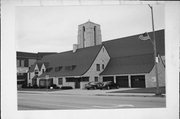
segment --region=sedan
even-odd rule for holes
[[[99,89],[107,89],[107,90],[115,88],[118,89],[119,87],[119,85],[111,81],[106,81],[108,82],[103,82],[103,85],[99,86]]]
[[[85,88],[89,90],[90,89],[99,89],[99,87],[103,85],[101,82],[90,82],[86,84],[85,83]]]

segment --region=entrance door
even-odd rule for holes
[[[119,84],[119,87],[129,87],[128,78],[128,76],[116,76],[116,83]]]
[[[109,76],[107,77],[103,77],[103,82],[110,81],[114,82],[114,77],[113,76]]]
[[[75,78],[75,88],[80,88],[80,79],[82,78]]]
[[[131,87],[134,88],[145,88],[145,75],[138,75],[134,76],[131,76]]]

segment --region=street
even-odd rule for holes
[[[42,93],[38,94],[28,93],[18,93],[18,110],[60,110],[79,109],[110,109],[129,108],[159,108],[166,107],[165,98],[161,97],[134,97],[112,96],[96,96],[90,95],[92,96],[84,95],[66,95],[62,94]]]

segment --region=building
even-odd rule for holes
[[[55,54],[53,53],[48,53],[42,52],[34,53],[22,52],[18,51],[16,52],[17,60],[17,83],[19,88],[20,86],[21,88],[22,84],[27,84],[27,76],[29,69],[33,64],[39,60],[41,60],[43,56],[51,54]]]
[[[73,50],[65,52],[44,56],[42,59],[33,64],[28,73],[28,85],[36,85],[41,87],[45,86],[49,86],[55,84],[59,86],[71,86],[74,88],[79,88],[83,89],[86,83],[92,81],[112,81],[118,83],[122,87],[128,87],[132,88],[137,87],[156,87],[156,82],[154,68],[153,46],[150,40],[143,41],[139,39],[140,34],[132,36],[102,42],[101,35],[100,25],[96,24],[89,21],[79,26],[78,33],[78,43],[73,45]],[[155,32],[157,40],[157,50],[159,57],[158,70],[159,82],[160,86],[165,86],[165,59],[164,36],[164,30],[159,30]],[[148,36],[152,37],[152,32],[150,32]]]

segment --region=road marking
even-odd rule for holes
[[[118,108],[131,107],[136,107],[134,105],[128,104],[121,104],[119,105],[115,105],[105,106],[95,105],[91,107],[98,108]]]
[[[117,105],[117,107],[136,107],[134,105],[128,104],[120,104],[122,105]]]

